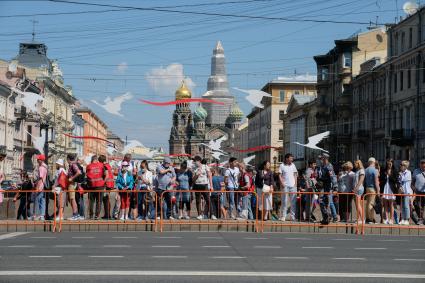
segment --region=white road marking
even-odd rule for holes
[[[182,246],[176,245],[153,245],[152,248],[179,248]]]
[[[159,236],[161,237],[157,237],[155,238],[162,239],[180,239],[183,237],[177,236]]]
[[[111,255],[113,256],[109,255],[99,255],[97,256],[88,256],[91,258],[122,258],[125,256],[115,255]]]
[[[210,257],[208,258],[217,259],[243,259],[247,257],[237,256],[212,256],[214,257]]]
[[[313,240],[310,238],[285,238],[285,240]]]
[[[47,237],[30,237],[33,239],[56,239],[56,237],[51,237],[45,236]]]
[[[359,241],[362,239],[355,239],[343,238],[339,238],[337,239],[331,239],[334,241]]]
[[[55,245],[56,248],[80,248],[83,246],[81,245]]]
[[[36,246],[32,245],[14,245],[10,246],[6,246],[9,248],[33,248]]]
[[[71,238],[75,239],[93,239],[96,237],[90,236],[76,236]]]
[[[205,237],[198,237],[198,239],[224,239],[221,237],[207,236],[203,236]]]
[[[201,246],[204,248],[230,248],[230,246],[222,245],[224,246]]]
[[[280,246],[254,246],[254,248],[261,249],[279,249],[282,247]]]
[[[410,249],[413,251],[425,251],[425,249],[417,248],[419,249]]]
[[[167,256],[151,256],[154,258],[187,258],[187,256],[176,256],[171,255]]]
[[[394,259],[392,260],[399,261],[418,261],[422,262],[425,261],[425,259]]]
[[[306,257],[274,257],[273,258],[277,259],[281,259],[296,260],[307,260],[310,258]]]
[[[121,236],[117,237],[111,237],[114,239],[138,239],[138,237],[132,237]]]
[[[102,247],[107,248],[129,248],[132,246],[128,245],[105,245]]]
[[[401,240],[393,239],[389,239],[387,240],[376,240],[379,242],[406,242],[409,240]]]
[[[30,258],[60,258],[63,256],[44,256],[38,255],[40,256],[37,255],[35,256],[27,256]]]
[[[318,246],[313,246],[311,247],[302,247],[302,249],[332,249],[335,247],[330,247],[326,246],[322,247]]]
[[[28,232],[12,232],[14,233],[3,234],[5,235],[0,235],[0,240],[2,240],[12,238],[23,235],[30,233]]]
[[[154,271],[128,270],[53,270],[39,271],[35,270],[31,271],[27,270],[11,270],[9,271],[0,271],[0,276],[82,276],[156,276],[160,277],[183,276],[194,276],[227,277],[280,277],[292,277],[303,278],[307,277],[312,278],[375,278],[406,279],[425,279],[425,274],[421,274],[373,273],[338,273],[334,272],[330,273],[310,272],[272,272],[268,271],[264,272],[234,271],[236,272],[222,271],[168,271],[170,270]]]
[[[250,240],[268,240],[268,238],[264,238],[260,237],[256,238],[254,237],[246,237],[243,239]]]
[[[363,257],[335,257],[331,259],[338,260],[367,260]]]
[[[355,250],[385,250],[388,248],[377,248],[373,247],[367,248],[368,247],[364,247],[362,248],[355,248]]]

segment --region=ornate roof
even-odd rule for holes
[[[199,105],[194,112],[193,116],[195,121],[201,121],[205,120],[208,114],[206,110],[203,108],[201,104],[199,104]]]
[[[182,81],[182,83],[179,89],[176,90],[175,94],[176,100],[186,99],[191,98],[192,95],[190,90],[189,89],[186,85],[184,81]]]

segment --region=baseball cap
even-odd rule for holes
[[[45,161],[46,160],[45,155],[41,154],[40,155],[36,155],[36,159],[38,160]]]
[[[129,163],[127,161],[123,161],[121,164],[121,167],[128,166],[129,166]]]
[[[56,162],[56,164],[63,166],[64,166],[64,160],[62,159],[58,159]]]
[[[375,163],[376,161],[377,160],[373,157],[370,157],[368,160],[369,163],[373,163],[371,162]]]
[[[170,158],[169,157],[165,157],[164,159],[164,163],[166,163],[171,164],[172,162]]]
[[[324,158],[329,159],[330,155],[326,153],[322,153],[320,156],[320,158]]]

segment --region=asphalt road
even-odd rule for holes
[[[60,234],[36,233],[12,233],[0,235],[0,282],[195,282],[406,282],[425,282],[425,238],[408,236],[361,236],[347,235],[275,233],[254,234],[250,233],[189,232],[185,233],[105,232],[75,233],[65,232]]]

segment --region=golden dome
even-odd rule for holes
[[[186,99],[191,98],[191,92],[187,86],[186,86],[184,81],[182,81],[182,83],[179,89],[177,89],[175,93],[176,99],[177,100]]]

